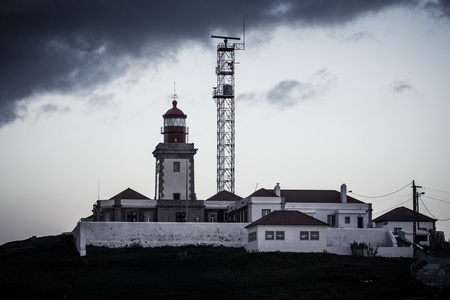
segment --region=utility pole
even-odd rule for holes
[[[419,225],[419,205],[418,200],[419,194],[416,190],[422,188],[422,186],[419,186],[415,185],[415,181],[413,180],[412,184],[413,192],[413,255],[415,259],[417,256],[417,247],[418,243],[417,238],[417,230],[420,226]],[[423,191],[420,195],[424,194]]]
[[[417,241],[416,231],[417,213],[416,215],[417,207],[417,188],[415,184],[415,183],[414,179],[412,183],[413,193],[413,257],[416,258],[417,258],[417,251],[416,247]]]

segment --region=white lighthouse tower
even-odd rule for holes
[[[186,120],[187,116],[177,106],[177,101],[174,99],[172,103],[173,107],[163,115],[164,125],[160,132],[164,135],[164,142],[158,144],[153,152],[154,157],[156,158],[155,179],[155,199],[157,199],[158,215],[158,221],[180,222],[187,221],[203,221],[203,210],[204,206],[203,201],[196,201],[194,173],[194,156],[198,150],[194,148],[194,143],[187,143],[188,138],[188,128],[186,125]]]

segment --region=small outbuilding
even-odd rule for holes
[[[388,227],[392,231],[394,235],[405,241],[412,243],[413,241],[413,234],[414,228],[413,224],[414,220],[414,211],[405,207],[398,207],[374,219],[375,226],[379,228],[384,227]],[[416,219],[416,228],[417,242],[422,245],[429,245],[430,230],[435,232],[436,228],[435,224],[437,220],[417,212]]]
[[[248,243],[245,249],[250,252],[254,251],[271,252],[269,251],[292,252],[322,252],[327,250],[327,232],[328,224],[305,214],[299,211],[295,211],[277,210],[246,226],[248,233]]]

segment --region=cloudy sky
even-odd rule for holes
[[[450,237],[450,95],[448,71],[450,67],[450,1],[328,0],[193,1],[95,0],[12,0],[0,2],[0,244],[8,241],[71,231],[81,217],[89,216],[96,198],[107,199],[129,187],[154,199],[154,148],[161,140],[162,115],[170,108],[175,81],[179,107],[188,115],[189,139],[199,149],[196,156],[196,190],[199,200],[216,194],[216,109],[211,94],[216,83],[215,68],[217,39],[210,39],[211,34],[241,36],[244,17],[246,24],[246,49],[236,53],[236,194],[246,197],[257,188],[273,188],[278,181],[284,189],[316,189],[337,190],[345,182],[355,198],[373,203],[374,217],[400,205],[412,208],[412,181],[423,187],[419,211],[440,220],[436,226]]]

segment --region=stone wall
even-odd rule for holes
[[[73,232],[77,248],[81,256],[86,255],[86,246],[89,245],[116,248],[136,246],[149,247],[200,245],[234,247],[242,247],[247,244],[247,230],[245,229],[246,223],[186,223],[166,222],[162,223],[148,222],[91,222],[82,219],[77,225]]]

